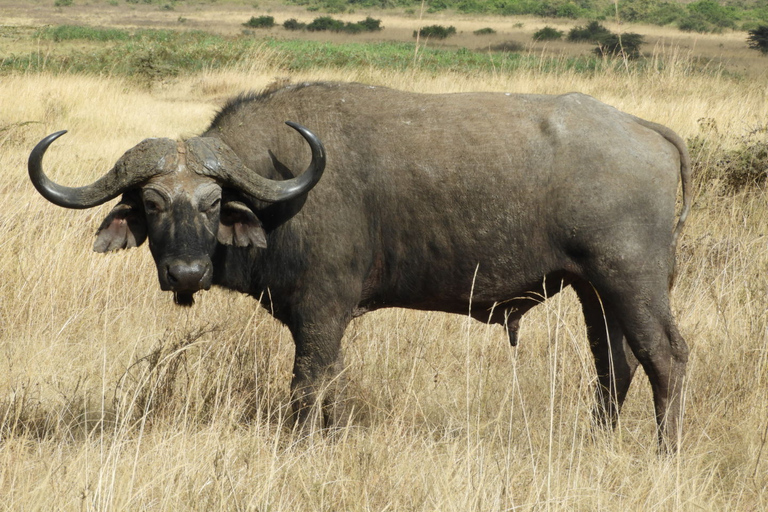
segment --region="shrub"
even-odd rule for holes
[[[355,34],[363,32],[370,32],[382,30],[381,24],[381,20],[368,17],[364,20],[354,23],[349,22],[345,23],[341,20],[337,20],[331,17],[318,17],[308,25],[301,24],[294,20],[288,20],[293,22],[292,27],[295,23],[296,28],[289,28],[285,23],[284,26],[290,30],[305,29],[311,31],[324,31],[343,32],[351,34]]]
[[[243,26],[254,28],[270,28],[274,26],[275,22],[274,17],[270,16],[260,16],[258,17],[251,17],[249,21],[243,24]]]
[[[433,13],[445,10],[449,8],[448,3],[444,0],[431,0],[429,3],[428,13]]]
[[[706,182],[717,182],[726,193],[757,187],[764,188],[768,185],[768,143],[765,139],[765,134],[768,130],[768,126],[763,126],[740,138],[735,148],[725,148],[714,142],[706,136],[697,136],[687,141],[691,156],[692,169],[697,179]]]
[[[707,33],[715,31],[715,27],[700,15],[689,15],[678,22],[678,28],[682,31],[690,32]]]
[[[556,11],[556,16],[558,17],[574,19],[579,18],[582,14],[582,10],[579,6],[572,2],[565,2],[565,3],[558,5]]]
[[[533,38],[536,41],[546,41],[557,40],[561,39],[564,34],[564,32],[548,26],[546,26],[539,30],[534,33]]]
[[[311,31],[326,31],[341,32],[344,28],[344,22],[333,18],[329,16],[322,16],[314,19],[311,23],[306,26],[306,30]]]
[[[693,16],[699,16],[707,22],[718,28],[731,28],[735,27],[736,12],[734,7],[730,6],[724,6],[715,0],[701,0],[688,4],[687,8]]]
[[[496,32],[493,28],[487,27],[485,28],[479,29],[474,31],[473,34],[478,36],[495,34]]]
[[[296,18],[292,18],[287,20],[283,23],[283,27],[288,30],[305,30],[308,24],[300,22]]]
[[[363,27],[363,31],[373,32],[382,30],[381,21],[380,19],[374,19],[369,16],[364,20],[356,23],[362,27]]]
[[[593,21],[585,26],[577,26],[571,29],[568,34],[567,39],[572,42],[587,42],[598,43],[602,38],[611,34],[608,29],[597,21]]]
[[[417,36],[431,38],[440,39],[444,39],[456,33],[456,28],[453,26],[445,27],[441,25],[432,25],[428,26],[422,27],[417,31],[412,32],[415,39]]]
[[[513,41],[507,41],[490,47],[491,50],[497,52],[520,52],[524,50],[525,46],[519,42]]]
[[[640,47],[643,43],[644,36],[634,33],[627,33],[623,34],[610,34],[602,38],[598,41],[598,45],[593,52],[602,57],[614,57],[623,55],[630,59],[634,59],[640,57]]]
[[[685,17],[687,11],[683,5],[677,3],[667,2],[663,2],[656,7],[650,14],[648,20],[650,22],[657,25],[666,25],[671,24]]]
[[[747,39],[749,48],[760,51],[763,55],[768,55],[768,25],[761,25],[753,30],[749,30]]]
[[[736,191],[757,186],[764,187],[768,176],[768,144],[764,141],[744,140],[737,148],[726,152],[724,156],[717,164],[722,174],[722,178],[727,188]]]
[[[489,2],[482,0],[461,0],[456,7],[459,12],[470,14],[473,13],[483,13],[487,12],[489,7],[488,4]]]
[[[55,0],[54,5],[56,7],[61,7],[72,6],[73,4],[73,0]]]

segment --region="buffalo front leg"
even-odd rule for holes
[[[341,397],[344,388],[343,361],[341,350],[341,342],[349,317],[341,318],[337,317],[320,321],[312,321],[306,318],[291,327],[295,345],[295,355],[291,387],[292,407],[295,420],[302,429],[323,428],[339,424],[343,417],[343,401]]]

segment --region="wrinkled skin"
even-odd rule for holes
[[[675,449],[681,413],[680,400],[688,350],[675,324],[669,305],[676,242],[690,207],[689,158],[681,139],[664,127],[635,118],[583,95],[546,96],[489,94],[419,95],[354,84],[304,84],[230,101],[201,137],[176,144],[149,141],[155,159],[132,167],[154,167],[160,171],[129,189],[99,229],[95,250],[106,251],[139,245],[148,237],[162,289],[174,291],[177,303],[190,306],[194,293],[216,285],[246,293],[267,302],[268,309],[291,330],[296,347],[292,390],[299,420],[333,422],[334,389],[343,366],[339,344],[350,318],[383,307],[402,307],[465,314],[472,303],[471,315],[479,320],[507,326],[511,343],[516,344],[519,319],[528,309],[572,285],[582,303],[599,382],[594,416],[599,423],[613,425],[639,363],[652,384],[660,440],[665,447]],[[327,170],[315,187],[287,200],[258,199],[207,169],[198,141],[217,140],[237,157],[247,171],[280,181],[306,166],[307,151],[299,137],[278,128],[286,118],[309,126],[328,148]],[[675,224],[675,200],[682,177],[683,209]],[[235,165],[220,164],[219,174]]]

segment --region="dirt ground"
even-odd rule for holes
[[[464,47],[478,51],[487,50],[496,45],[512,41],[522,45],[529,52],[572,56],[592,52],[593,45],[562,42],[533,43],[532,36],[535,31],[547,25],[566,32],[573,26],[586,23],[582,21],[525,17],[490,17],[457,15],[452,13],[406,13],[402,11],[361,11],[331,15],[346,21],[359,21],[369,15],[382,20],[383,31],[356,35],[287,31],[281,25],[286,19],[294,18],[307,23],[324,13],[310,12],[300,7],[259,2],[259,7],[236,1],[199,4],[184,2],[169,3],[163,6],[120,2],[114,5],[96,0],[87,2],[76,0],[71,7],[54,7],[54,0],[0,1],[0,57],[5,52],[16,35],[34,27],[68,24],[126,28],[166,28],[209,31],[227,35],[269,36],[280,39],[299,38],[336,42],[349,41],[413,41],[413,32],[420,26],[433,24],[454,25],[458,34],[444,41],[427,41],[428,45],[452,48]],[[692,55],[699,64],[753,77],[768,75],[768,58],[747,47],[745,32],[728,32],[721,34],[701,34],[681,32],[671,27],[620,24],[605,20],[604,24],[612,31],[635,32],[645,36],[646,44],[642,47],[644,55],[651,56],[661,47],[676,48],[682,53]],[[271,29],[246,29],[243,25],[250,16],[273,15],[278,26]],[[496,34],[477,36],[472,32],[486,27],[494,28]]]

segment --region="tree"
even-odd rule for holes
[[[747,38],[749,48],[751,48],[759,51],[765,55],[768,55],[768,25],[761,25],[754,29],[748,31],[749,35]]]

